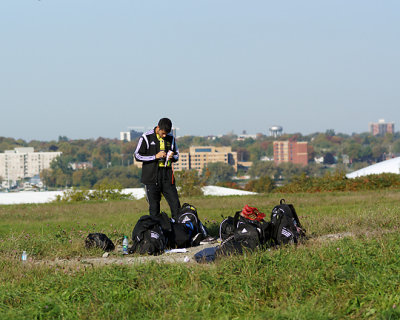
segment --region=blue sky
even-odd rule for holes
[[[270,126],[281,125],[286,133],[302,132],[306,134],[334,129],[337,133],[367,132],[369,122],[383,118],[395,124],[396,132],[400,123],[400,1],[319,1],[266,1],[204,0],[193,1],[77,0],[3,0],[0,4],[0,32],[1,48],[0,97],[1,117],[0,136],[28,139],[51,140],[63,135],[73,138],[117,137],[130,126],[149,127],[156,124],[160,117],[170,117],[178,131],[178,135],[206,135],[232,132],[267,133]]]

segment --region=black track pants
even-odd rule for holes
[[[164,177],[163,173],[164,169],[161,169],[158,175],[157,184],[151,184],[145,185],[146,198],[149,204],[149,211],[150,215],[157,215],[160,211],[160,207],[161,195],[164,196],[170,208],[172,218],[177,219],[179,212],[180,207],[180,203],[178,193],[175,184],[172,184],[170,180]]]

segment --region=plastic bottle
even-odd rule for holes
[[[128,250],[129,242],[127,236],[124,236],[123,243],[123,254],[128,254]]]
[[[23,250],[21,259],[23,262],[27,261],[27,255],[26,251],[24,251]]]

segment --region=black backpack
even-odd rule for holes
[[[207,237],[208,233],[206,229],[198,217],[197,210],[194,206],[187,203],[184,203],[181,208],[177,219],[172,225],[173,232],[175,245],[179,248],[194,246],[198,245],[200,241]]]
[[[145,215],[140,218],[134,228],[132,234],[132,238],[133,244],[131,248],[130,247],[128,253],[135,253],[153,255],[158,255],[164,252],[166,246],[167,240],[162,229],[159,219],[153,216]]]
[[[220,225],[220,237],[223,241],[217,253],[222,254],[242,253],[242,248],[246,248],[252,250],[258,247],[264,246],[269,244],[270,236],[270,224],[263,220],[259,221],[248,219],[240,215],[241,211],[237,211],[234,217],[229,217],[222,221]]]
[[[281,199],[280,204],[274,207],[271,213],[271,240],[274,245],[289,244],[297,244],[301,237],[305,237],[305,231],[302,226],[295,210],[294,206],[291,204],[286,204],[285,199]]]
[[[261,246],[268,244],[270,237],[269,227],[269,223],[263,220],[259,221],[253,220],[248,219],[240,215],[234,233],[234,239],[239,242],[245,247],[250,249],[254,249]]]
[[[230,216],[227,216],[229,217],[222,219],[224,220],[220,223],[219,232],[219,236],[222,241],[226,240],[227,239],[232,236],[233,236],[235,228],[234,217]]]
[[[107,252],[112,251],[116,248],[115,247],[113,243],[105,234],[101,233],[91,233],[86,237],[85,242],[85,247],[88,249],[95,247],[101,248],[102,249]]]

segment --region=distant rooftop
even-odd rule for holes
[[[34,148],[32,147],[21,147],[19,148],[14,148],[14,150],[5,150],[4,153],[32,153],[34,152]]]
[[[374,174],[389,173],[393,173],[400,174],[400,157],[396,157],[396,158],[391,159],[377,163],[367,167],[361,169],[350,173],[345,176],[348,178],[353,178]]]

